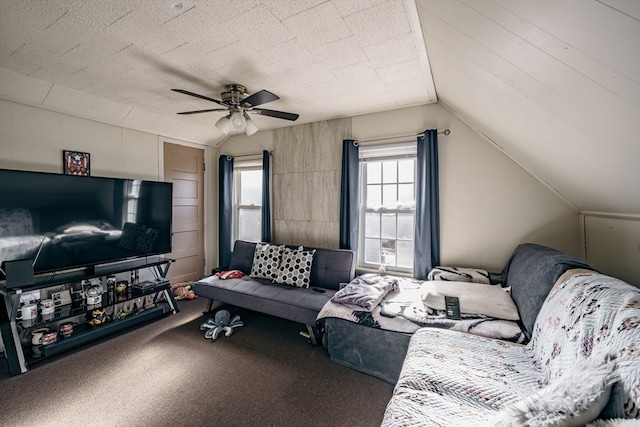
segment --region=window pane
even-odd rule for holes
[[[380,237],[380,214],[376,213],[366,213],[365,218],[365,237],[376,237],[376,238]]]
[[[384,184],[383,187],[383,206],[389,208],[393,208],[397,207],[398,196],[397,191],[397,184]]]
[[[381,183],[381,162],[366,162],[366,183],[369,184],[377,183]]]
[[[365,155],[361,151],[361,165],[363,174],[360,186],[362,197],[360,209],[361,226],[359,240],[361,247],[360,263],[361,267],[376,268],[380,265],[385,265],[388,271],[409,271],[413,268],[415,221],[415,200],[416,186],[415,181],[416,164],[415,145],[403,147],[398,145],[367,148]]]
[[[245,170],[240,172],[240,204],[245,205],[254,205],[261,206],[262,202],[262,170]]]
[[[414,240],[414,214],[399,213],[397,216],[397,236],[399,239]]]
[[[387,239],[382,241],[382,263],[388,265],[392,266],[396,266],[396,240]]]
[[[414,182],[414,166],[415,160],[402,160],[398,162],[399,176],[399,182]]]
[[[396,239],[396,214],[382,214],[382,237],[387,238]]]
[[[397,266],[405,268],[413,268],[413,257],[414,253],[413,246],[414,248],[413,241],[397,241]]]
[[[397,183],[397,161],[388,161],[383,163],[383,183]]]
[[[411,207],[415,207],[414,191],[413,188],[414,188],[413,184],[398,184],[398,199],[399,207],[403,207],[406,208]]]
[[[259,242],[261,239],[261,209],[256,209],[238,208],[238,239],[243,240]]]
[[[374,239],[365,238],[364,259],[364,263],[375,264],[380,264],[380,240]]]
[[[366,207],[370,208],[377,209],[381,206],[382,197],[381,194],[381,190],[382,190],[380,185],[367,185],[366,203]]]

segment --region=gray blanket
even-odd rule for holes
[[[374,274],[365,274],[355,278],[343,288],[336,292],[331,299],[332,302],[340,304],[355,310],[371,312],[390,291],[399,291],[397,279],[393,277]]]

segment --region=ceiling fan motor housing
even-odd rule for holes
[[[238,84],[230,84],[225,87],[225,91],[221,93],[221,97],[223,102],[233,106],[239,106],[244,99],[248,97],[245,86]]]

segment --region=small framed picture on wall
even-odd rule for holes
[[[63,150],[63,164],[64,174],[69,175],[86,176],[90,176],[90,153],[88,153],[70,150]]]

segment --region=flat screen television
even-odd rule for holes
[[[6,280],[6,266],[30,261],[36,274],[67,270],[171,252],[172,202],[172,183],[154,181],[100,177],[89,177],[14,170],[0,169],[0,280]]]

